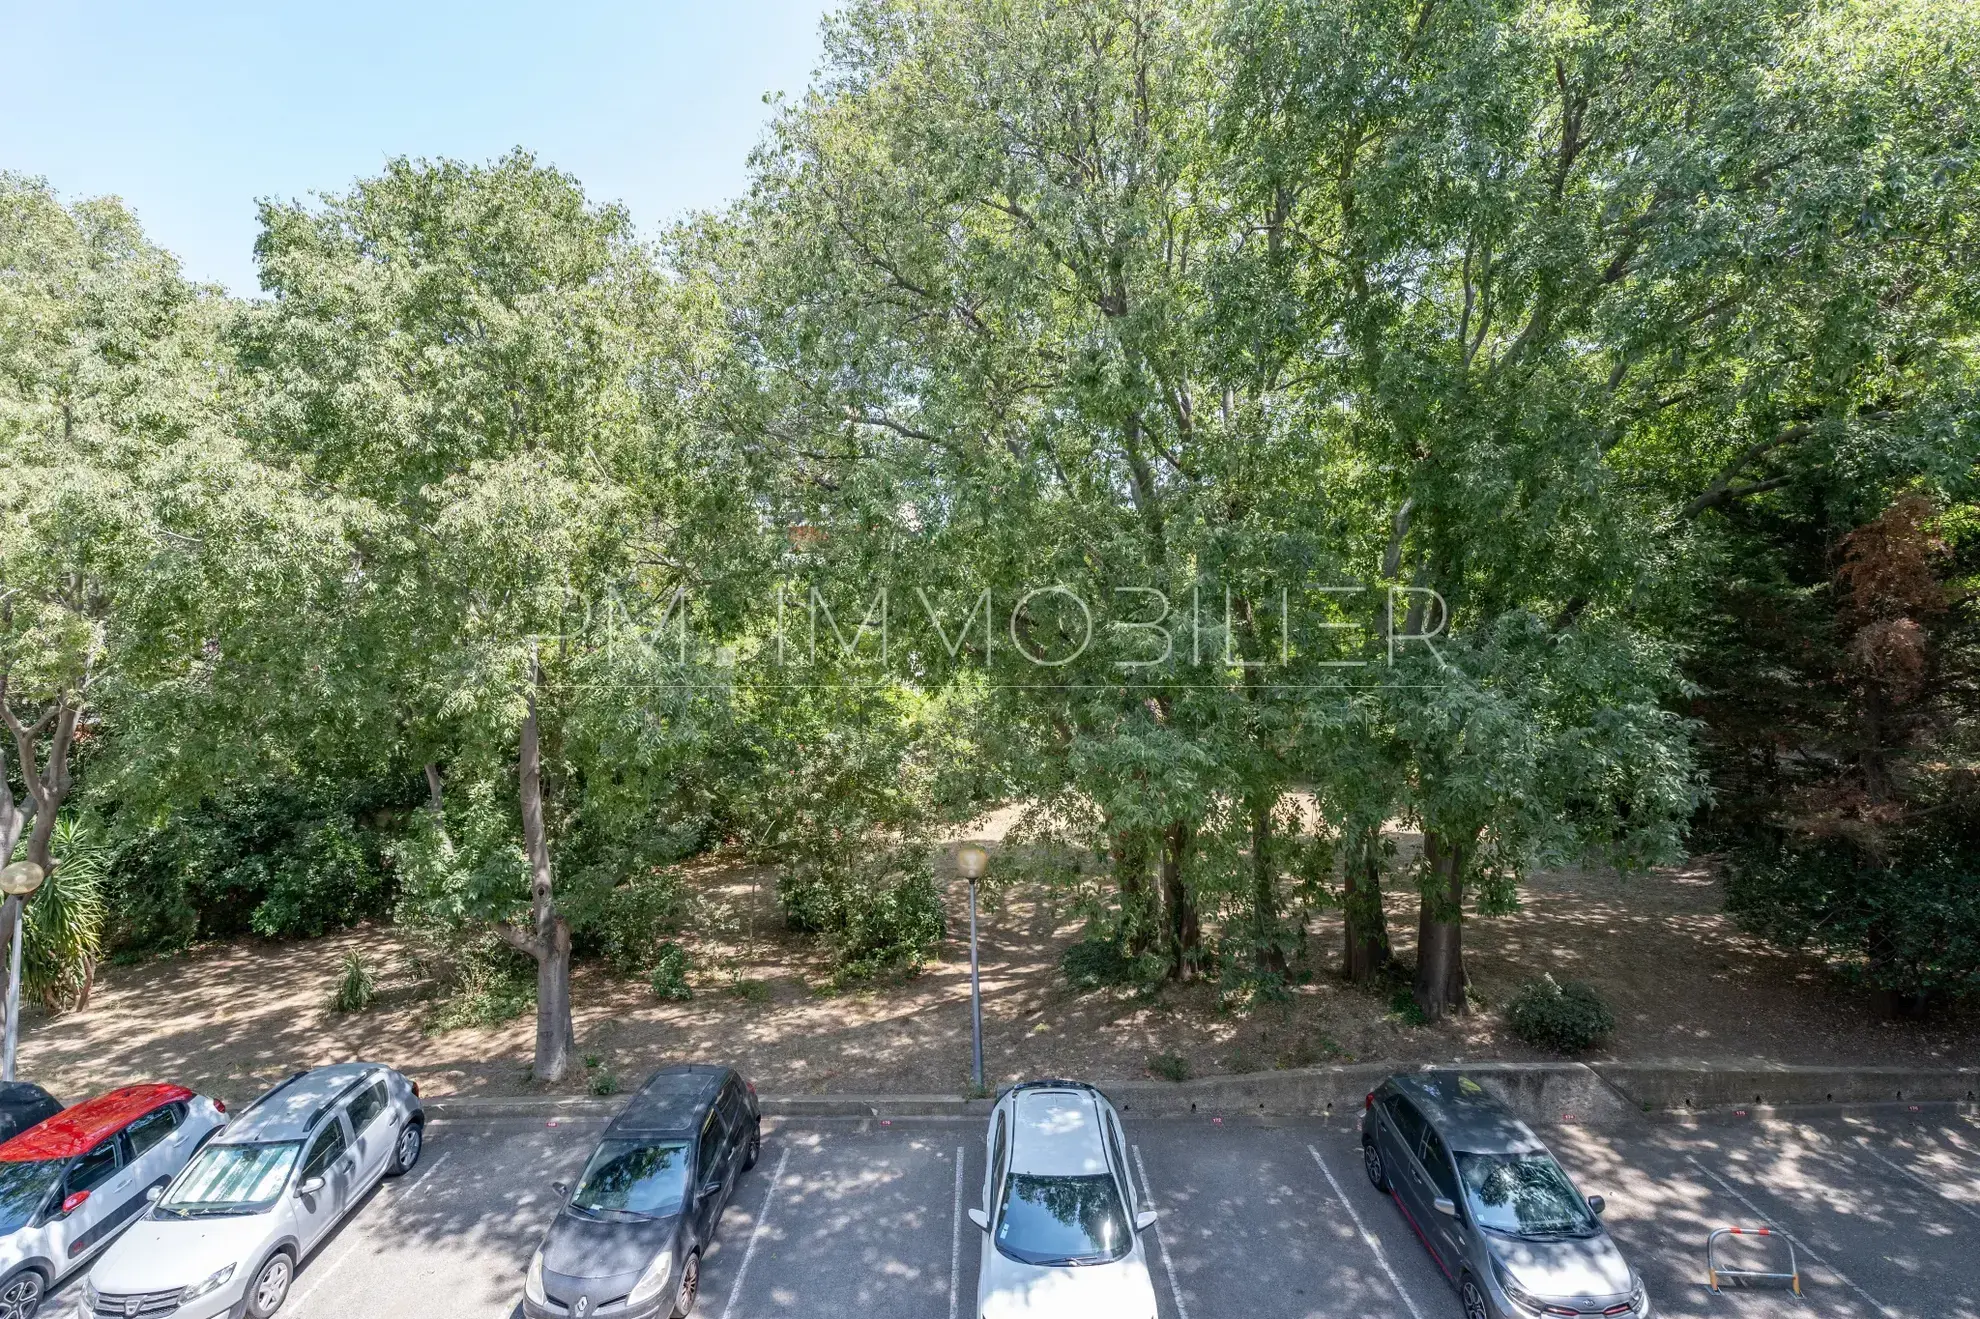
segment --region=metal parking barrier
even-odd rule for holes
[[[1727,1227],[1714,1230],[1708,1236],[1707,1246],[1708,1288],[1712,1294],[1720,1294],[1720,1279],[1786,1282],[1797,1297],[1802,1295],[1796,1256],[1792,1240],[1766,1226],[1754,1227]],[[1760,1237],[1780,1240],[1786,1245],[1790,1270],[1786,1273],[1743,1269],[1728,1269],[1718,1265],[1715,1249],[1717,1242],[1725,1236]]]

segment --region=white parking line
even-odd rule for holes
[[[1698,1161],[1695,1157],[1686,1154],[1687,1161],[1716,1183],[1757,1217],[1764,1224],[1786,1239],[1803,1255],[1825,1268],[1839,1281],[1874,1309],[1891,1319],[1897,1319],[1897,1313],[1886,1306],[1845,1275],[1842,1271],[1790,1232],[1729,1182]]]
[[[1971,1217],[1980,1220],[1980,1210],[1971,1205],[1953,1198],[1945,1193],[1944,1189],[1935,1185],[1883,1155],[1871,1146],[1867,1138],[1858,1138],[1864,1152],[1893,1171]]]
[[[1189,1319],[1187,1308],[1180,1291],[1159,1218],[1153,1228],[1155,1233],[1161,1257],[1179,1319]],[[1144,1198],[1151,1208],[1157,1208],[1139,1147],[1135,1145],[1131,1149],[1142,1184]]]
[[[361,1239],[354,1236],[333,1260],[326,1263],[319,1258],[310,1270],[311,1282],[308,1288],[294,1297],[291,1303],[299,1312],[320,1289],[329,1276],[355,1253],[363,1243]],[[391,1194],[386,1203],[387,1211],[414,1198],[422,1191],[449,1157],[451,1152],[445,1152],[436,1159],[411,1183],[384,1183],[387,1188],[405,1187],[395,1194]]]
[[[960,1227],[964,1172],[964,1147],[958,1146],[955,1151],[956,1167],[954,1183],[954,1200],[952,1210],[952,1244],[949,1277],[948,1313],[950,1319],[957,1319],[960,1257]]]
[[[1362,1239],[1374,1255],[1380,1267],[1414,1319],[1423,1319],[1422,1314],[1391,1265],[1378,1241],[1368,1229],[1318,1150],[1309,1144],[1308,1151],[1325,1176],[1337,1199],[1347,1211]]]
[[[743,1286],[749,1266],[762,1231],[769,1218],[776,1191],[783,1178],[791,1147],[786,1143],[782,1148],[777,1166],[772,1176],[762,1210],[754,1225],[722,1312],[722,1319],[730,1319]]]

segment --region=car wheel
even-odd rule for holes
[[[1362,1146],[1364,1167],[1369,1180],[1376,1189],[1385,1193],[1389,1192],[1390,1186],[1379,1150],[1375,1141],[1370,1139],[1364,1141]]]
[[[17,1272],[0,1285],[0,1319],[33,1319],[40,1311],[45,1285],[42,1275],[31,1267]]]
[[[682,1271],[671,1314],[673,1319],[684,1319],[691,1312],[698,1295],[699,1273],[699,1252],[692,1252],[687,1257],[682,1267]]]
[[[1460,1297],[1465,1319],[1493,1319],[1492,1311],[1482,1290],[1471,1275],[1467,1273],[1462,1278],[1460,1284]]]
[[[294,1263],[286,1251],[278,1251],[265,1262],[248,1288],[246,1314],[249,1319],[270,1319],[286,1300],[294,1275]]]
[[[758,1161],[760,1156],[762,1143],[762,1134],[760,1118],[753,1128],[749,1143],[746,1150],[743,1170],[747,1171],[754,1167]]]
[[[401,1132],[395,1144],[392,1160],[387,1169],[387,1175],[395,1177],[405,1175],[417,1162],[423,1149],[423,1123],[412,1120]]]

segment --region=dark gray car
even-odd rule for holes
[[[575,1185],[557,1188],[565,1200],[528,1268],[523,1309],[526,1319],[647,1319],[688,1315],[697,1296],[700,1258],[742,1173],[757,1163],[761,1147],[760,1113],[754,1088],[730,1067],[683,1064],[655,1072],[608,1127]]]
[[[1361,1124],[1364,1161],[1369,1180],[1392,1197],[1458,1293],[1467,1319],[1531,1319],[1535,1316],[1609,1316],[1613,1319],[1648,1319],[1652,1311],[1645,1289],[1598,1221],[1605,1206],[1600,1196],[1583,1198],[1534,1132],[1462,1073],[1429,1072],[1391,1077],[1369,1095]]]

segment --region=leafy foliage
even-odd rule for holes
[[[332,1010],[341,1013],[356,1013],[368,1010],[376,995],[375,979],[359,951],[353,950],[345,955],[342,965],[342,977],[332,998]]]
[[[25,937],[22,972],[23,990],[51,1007],[72,1006],[86,999],[102,949],[107,914],[104,849],[96,828],[72,816],[58,822],[51,838],[56,865],[23,912]]]
[[[1616,1023],[1612,1012],[1592,987],[1577,981],[1558,981],[1549,973],[1520,986],[1506,1007],[1507,1022],[1514,1034],[1529,1043],[1564,1053],[1574,1053],[1586,1050],[1614,1030]]]

